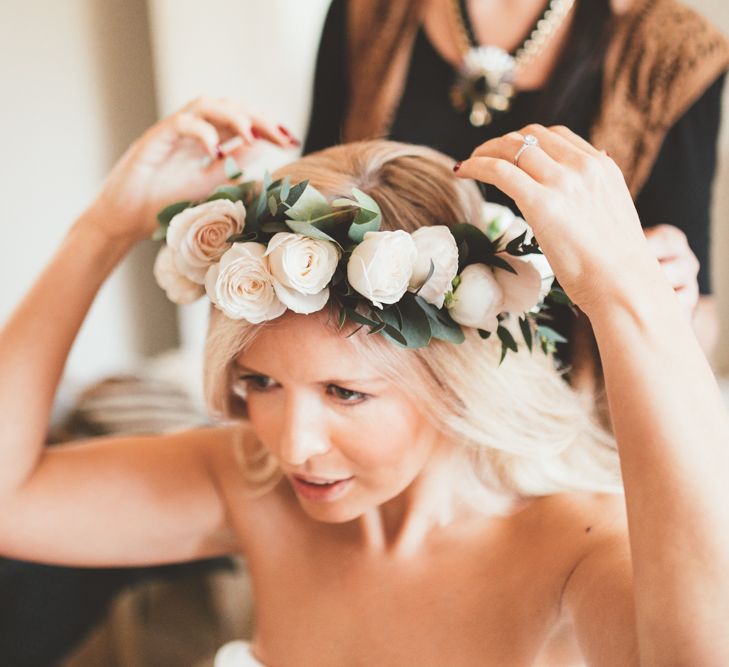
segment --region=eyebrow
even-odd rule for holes
[[[319,381],[318,384],[323,384],[346,385],[352,383],[373,383],[385,381],[385,378],[379,377],[372,377],[368,378],[330,378],[326,380]],[[252,368],[236,363],[236,368],[239,373],[249,373],[253,375],[258,375],[268,377],[272,377],[267,374]]]

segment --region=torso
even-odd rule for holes
[[[394,557],[385,551],[369,552],[359,546],[356,523],[325,524],[312,520],[302,511],[286,480],[260,499],[252,500],[239,471],[229,466],[221,485],[232,521],[249,569],[255,597],[256,621],[253,651],[263,663],[272,667],[407,666],[547,665],[557,667],[575,667],[582,664],[561,605],[562,591],[570,572],[599,534],[599,513],[619,511],[622,500],[573,495],[554,496],[526,501],[507,517],[491,517],[472,513],[430,536],[426,545],[413,557]]]

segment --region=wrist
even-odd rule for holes
[[[69,241],[82,244],[86,250],[102,264],[112,266],[119,262],[132,248],[138,240],[128,235],[118,234],[113,234],[108,231],[109,226],[109,218],[100,210],[92,206],[82,213],[72,226],[68,235]]]

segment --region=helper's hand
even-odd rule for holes
[[[121,240],[140,240],[151,235],[157,225],[156,214],[166,205],[184,199],[195,200],[205,197],[217,186],[226,181],[221,143],[239,143],[238,147],[226,154],[241,162],[256,140],[264,140],[284,148],[296,147],[298,143],[285,129],[256,116],[232,100],[201,97],[191,102],[177,112],[155,124],[133,143],[113,168],[92,206],[98,215],[92,216],[110,237]],[[240,137],[241,142],[229,142],[235,137]]]
[[[644,230],[649,247],[659,262],[663,271],[674,290],[681,305],[690,319],[693,315],[699,298],[699,289],[697,277],[700,265],[698,260],[689,246],[685,233],[675,226],[662,224]]]
[[[653,280],[660,273],[642,230],[636,210],[620,169],[609,157],[566,128],[531,125],[520,130],[488,141],[476,148],[469,159],[454,167],[458,176],[492,183],[513,199],[532,228],[561,285],[574,302],[589,314],[593,305],[640,290],[646,278]],[[535,136],[540,144],[526,148],[521,154],[517,166],[514,161],[526,135]]]

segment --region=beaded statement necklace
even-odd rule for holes
[[[471,124],[476,127],[489,124],[495,115],[507,112],[516,93],[514,81],[518,73],[530,65],[542,52],[573,7],[575,0],[550,0],[544,12],[521,45],[510,53],[495,45],[479,45],[468,15],[467,0],[452,0],[451,5],[458,33],[459,46],[463,57],[463,63],[451,92],[451,100],[457,110],[464,112],[468,111]]]

